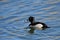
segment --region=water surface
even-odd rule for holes
[[[0,2],[0,40],[60,40],[60,0],[3,0],[1,1]],[[31,34],[27,32],[29,31],[23,28],[27,27],[29,25],[29,21],[28,23],[24,22],[28,19],[29,16],[34,16],[37,22],[38,21],[45,23],[50,27],[51,27],[51,28],[44,30],[35,30],[34,34]]]

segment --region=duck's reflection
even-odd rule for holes
[[[30,30],[28,32],[31,34],[33,34],[35,29],[36,28],[30,27]]]

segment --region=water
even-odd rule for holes
[[[1,1],[0,2],[0,40],[60,40],[60,0],[3,0]],[[36,31],[32,34],[28,33],[28,30],[23,28],[27,27],[29,25],[29,21],[28,23],[24,22],[28,19],[29,16],[34,16],[37,22],[38,21],[46,23],[50,28],[51,26],[51,28],[44,30],[34,30]]]

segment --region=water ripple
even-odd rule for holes
[[[11,39],[12,40],[12,39],[17,40],[15,39],[21,40],[19,39],[24,40],[59,40],[60,38],[60,33],[59,35],[60,31],[60,6],[59,8],[60,4],[60,0],[8,0],[10,1],[6,0],[2,0],[4,1],[0,1],[0,37],[2,40],[7,39],[7,40]],[[49,29],[47,29],[43,31],[44,30],[36,30],[34,34],[32,34],[32,35],[27,32],[29,31],[23,28],[26,27],[30,24],[28,23],[23,22],[28,19],[29,16],[34,16],[37,22],[38,21],[46,23],[49,27],[52,27]]]

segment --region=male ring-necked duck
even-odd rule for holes
[[[30,23],[29,25],[31,29],[36,30],[34,29],[39,29],[43,30],[47,28],[51,28],[49,27],[44,23],[40,22],[35,22],[35,21],[34,17],[30,16],[28,19]]]

